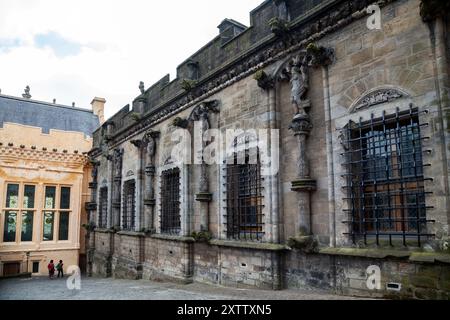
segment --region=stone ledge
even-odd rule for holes
[[[140,237],[145,236],[145,233],[141,232],[129,231],[118,231],[117,234],[119,235],[132,236],[136,236]]]
[[[450,254],[446,253],[423,252],[422,252],[413,252],[410,257],[409,259],[410,261],[419,262],[427,262],[432,263],[439,262],[443,263],[450,264]]]
[[[195,242],[195,239],[191,237],[177,236],[171,235],[157,234],[153,234],[148,237],[161,240],[173,241],[189,243],[191,243]]]
[[[268,243],[247,242],[233,241],[223,240],[219,240],[215,239],[210,241],[209,244],[221,247],[229,247],[249,249],[253,249],[273,251],[278,251],[287,250],[286,246],[282,244]]]
[[[115,231],[111,229],[97,228],[93,231],[95,232],[102,233],[115,233]]]
[[[389,249],[372,249],[350,248],[323,248],[319,250],[319,254],[349,256],[382,259],[391,257],[398,258],[402,258],[407,259],[412,262],[424,262],[433,263],[438,262],[450,264],[450,254],[446,253],[432,252],[419,252],[399,250]]]

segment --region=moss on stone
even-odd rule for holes
[[[295,237],[292,237],[288,239],[287,244],[290,248],[299,250],[305,253],[309,253],[318,252],[318,243],[316,239],[312,236],[299,236]]]
[[[191,233],[192,239],[193,237],[196,242],[208,242],[212,239],[212,235],[209,231],[205,231],[195,232],[195,231]]]
[[[248,249],[265,250],[274,251],[287,250],[286,246],[281,244],[265,243],[251,242],[231,241],[214,239],[210,241],[210,244],[213,245],[225,247],[229,247],[242,248]]]

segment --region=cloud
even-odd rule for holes
[[[51,31],[45,34],[39,34],[34,37],[35,44],[39,48],[43,48],[48,47],[52,49],[57,57],[62,58],[69,56],[78,55],[81,50],[81,45],[78,43],[70,41],[64,38],[56,32]]]
[[[110,117],[121,108],[132,101],[139,93],[138,87],[139,81],[144,81],[147,88],[169,72],[174,79],[177,66],[218,34],[217,26],[225,18],[232,18],[245,24],[249,25],[249,12],[264,0],[231,0],[223,1],[199,0],[193,1],[175,0],[159,1],[137,0],[120,1],[100,0],[93,1],[87,0],[70,1],[50,0],[0,0],[0,87],[4,94],[21,96],[24,86],[30,85],[33,98],[50,102],[55,97],[59,103],[70,105],[74,100],[79,107],[89,107],[93,96],[101,96],[107,99],[106,116]]]
[[[21,42],[19,38],[0,38],[0,53],[9,51],[10,50],[21,45]]]

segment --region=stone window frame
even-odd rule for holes
[[[137,217],[138,219],[137,210],[137,184],[136,179],[132,178],[122,182],[122,203],[121,218],[120,222],[121,230],[126,231],[136,231],[137,225]],[[134,190],[134,197],[132,205],[132,210],[130,218],[126,212],[128,209],[127,205],[128,201],[127,197],[128,195],[127,191],[130,184],[134,184],[133,188]],[[128,226],[128,222],[131,224]],[[125,225],[125,220],[127,222]]]
[[[189,195],[189,170],[188,165],[181,163],[175,163],[168,159],[163,166],[157,166],[157,170],[155,182],[155,190],[157,190],[156,205],[154,218],[155,220],[156,232],[159,234],[163,234],[161,228],[161,212],[162,208],[161,189],[161,182],[162,174],[164,171],[172,169],[176,167],[180,170],[180,201],[183,205],[180,206],[180,216],[181,228],[179,234],[172,236],[190,236],[190,232],[191,230],[190,225],[192,217],[191,213],[192,204]]]
[[[162,171],[160,176],[161,186],[161,194],[162,196],[163,191],[162,188],[165,183],[164,180],[166,177],[166,172],[168,177],[170,175],[178,174],[178,188],[176,188],[176,185],[171,187],[174,189],[178,189],[178,192],[176,195],[178,199],[178,207],[175,207],[173,201],[168,205],[171,206],[170,211],[178,211],[177,213],[172,212],[172,217],[169,217],[173,220],[171,222],[169,219],[169,223],[168,230],[163,230],[163,222],[167,217],[164,216],[164,208],[163,197],[161,196],[161,205],[160,221],[160,225],[161,233],[165,234],[174,235],[179,235],[181,232],[181,200],[180,202],[181,196],[181,172],[179,167],[175,166],[175,167],[168,169]],[[179,220],[179,227],[170,224],[174,220],[172,219]]]
[[[110,197],[109,194],[110,191],[107,185],[104,185],[99,188],[98,197],[98,204],[97,225],[100,229],[104,229],[108,228],[109,222],[109,201]],[[104,190],[106,190],[106,194],[105,201],[103,201],[102,192]],[[105,213],[104,217],[103,213]]]
[[[218,220],[218,231],[219,239],[224,240],[242,242],[259,242],[263,243],[268,242],[277,242],[273,237],[273,229],[275,226],[272,221],[272,216],[278,208],[274,208],[275,204],[273,200],[272,196],[277,196],[272,193],[278,194],[278,189],[273,189],[274,186],[272,182],[278,183],[279,176],[274,177],[268,176],[262,176],[261,187],[263,208],[262,206],[263,223],[262,236],[259,240],[231,239],[227,236],[227,222],[226,218],[227,214],[226,201],[228,193],[226,185],[227,181],[227,166],[226,159],[230,154],[230,150],[234,150],[234,141],[232,146],[227,146],[226,152],[220,154],[220,163],[217,178],[219,188],[218,189],[218,209],[217,214],[219,215]],[[238,151],[241,151],[242,146],[237,148]],[[249,148],[253,147],[251,143]]]
[[[375,119],[383,116],[383,112],[387,115],[391,115],[397,113],[397,108],[400,113],[409,111],[411,105],[418,110],[419,123],[429,123],[429,115],[423,112],[427,111],[427,107],[413,102],[411,95],[407,94],[402,98],[394,101],[390,101],[359,110],[350,107],[348,113],[338,118],[332,119],[335,123],[336,130],[332,131],[332,140],[335,141],[335,147],[333,153],[334,162],[335,182],[334,190],[335,194],[336,232],[336,246],[351,246],[352,242],[349,225],[348,223],[342,223],[350,220],[350,214],[347,212],[350,208],[348,201],[344,200],[348,195],[345,189],[346,183],[345,175],[349,171],[343,166],[344,158],[342,155],[345,151],[342,141],[342,131],[351,121],[357,123],[361,117],[362,122],[369,121],[372,115]],[[421,137],[430,137],[430,126],[426,126],[421,131]],[[425,165],[430,161],[424,157],[424,153],[427,147],[422,140],[422,160]],[[427,210],[426,214],[426,218],[431,221],[434,219],[433,210]],[[433,191],[429,184],[425,183],[424,189],[427,194]],[[428,230],[433,231],[433,226],[430,222],[427,226]],[[427,178],[427,167],[424,167],[424,174]],[[365,246],[361,241],[357,241],[357,245]],[[407,246],[416,247],[409,242]],[[426,198],[426,205],[431,201]],[[394,246],[399,246],[395,240]],[[385,236],[382,240],[386,240]],[[424,240],[423,243],[428,240]]]

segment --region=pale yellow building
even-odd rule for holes
[[[95,98],[92,103],[92,110],[78,108],[31,100],[31,96],[25,94],[23,98],[0,95],[0,277],[21,273],[48,274],[47,265],[51,259],[56,261],[63,260],[65,269],[72,265],[79,265],[83,270],[85,263],[84,238],[84,230],[81,226],[87,222],[85,203],[89,201],[88,183],[90,179],[91,166],[86,154],[92,147],[92,133],[104,120],[103,116],[105,99]]]

